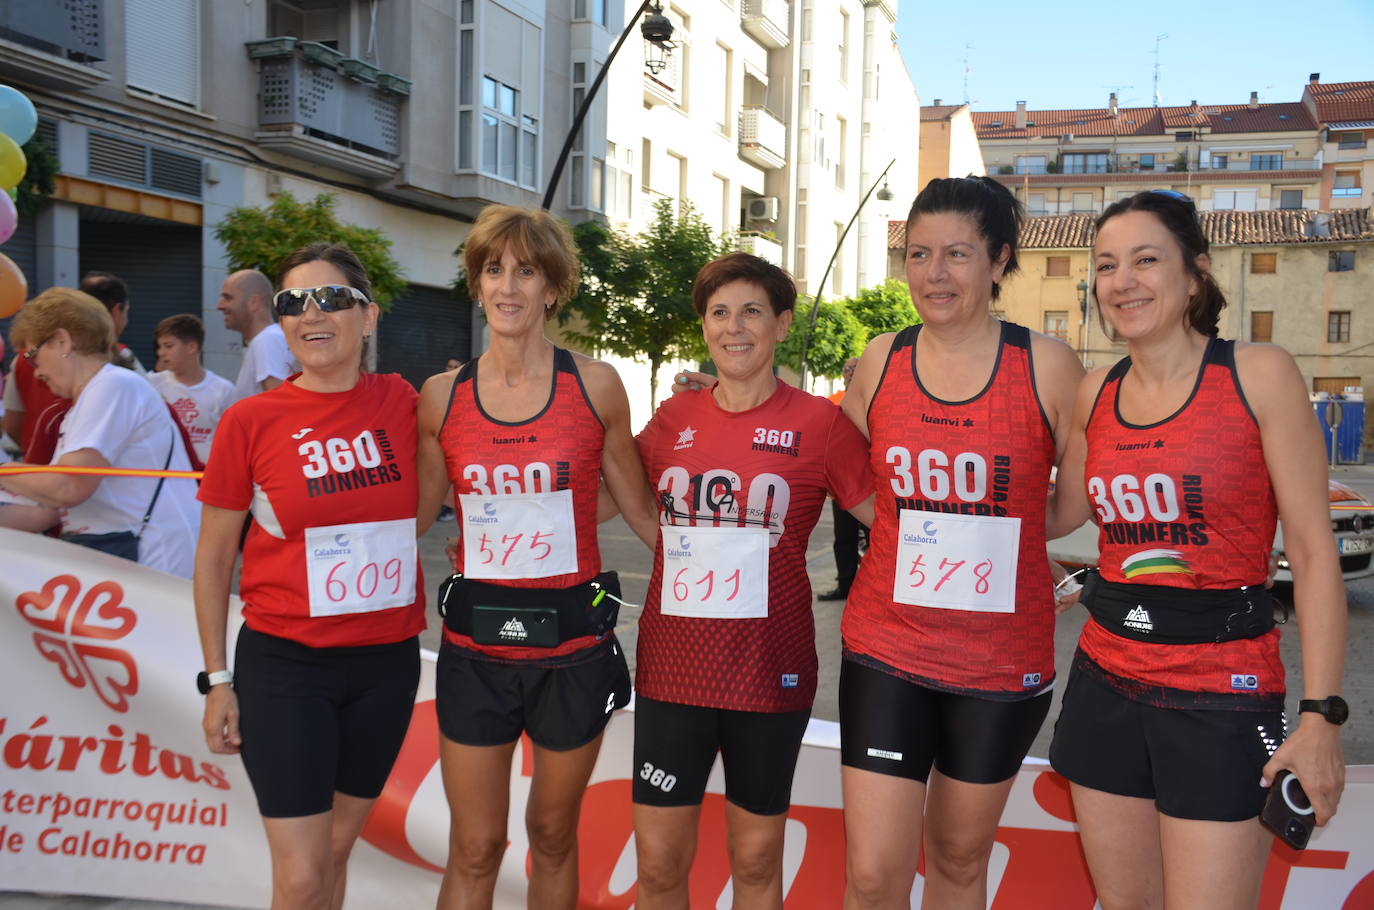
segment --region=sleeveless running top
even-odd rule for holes
[[[968,401],[948,402],[928,394],[919,377],[916,354],[921,325],[905,328],[895,339],[869,408],[870,460],[876,481],[875,524],[843,617],[842,638],[848,657],[932,688],[1004,700],[1024,699],[1043,691],[1053,678],[1053,590],[1045,547],[1045,506],[1055,446],[1051,427],[1036,394],[1028,329],[1004,322],[995,365],[987,385]],[[1002,612],[989,612],[1000,583]]]
[[[1235,367],[1234,342],[1210,339],[1188,400],[1172,415],[1151,425],[1130,424],[1122,417],[1119,402],[1121,384],[1132,366],[1126,357],[1109,370],[1086,425],[1085,483],[1099,526],[1099,572],[1109,581],[1191,589],[1221,591],[1265,583],[1277,519],[1277,503],[1264,459],[1259,427],[1241,389]],[[1262,708],[1283,697],[1285,675],[1279,657],[1277,628],[1254,639],[1187,645],[1171,645],[1125,639],[1094,622],[1086,624],[1080,642],[1081,650],[1129,696],[1161,705],[1199,707],[1249,704]]]

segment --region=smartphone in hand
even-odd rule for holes
[[[1260,817],[1262,823],[1283,841],[1296,849],[1305,848],[1315,827],[1315,812],[1298,779],[1289,770],[1282,770],[1276,776],[1272,784]]]

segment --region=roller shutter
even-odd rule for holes
[[[384,317],[379,325],[378,372],[398,372],[418,388],[431,375],[443,371],[446,359],[453,355],[466,361],[471,354],[472,304],[456,300],[452,290],[411,284],[406,294],[394,302],[391,312]]]

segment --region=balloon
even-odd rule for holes
[[[26,158],[21,148],[8,135],[0,134],[0,187],[7,190],[16,186],[22,180],[27,168]]]
[[[0,194],[0,244],[7,242],[13,235],[17,226],[18,214],[13,200],[6,194]]]
[[[23,305],[27,298],[28,286],[24,275],[13,261],[3,254],[0,254],[0,318],[7,318],[15,314]]]
[[[21,146],[27,142],[35,132],[37,124],[37,114],[31,101],[19,91],[9,86],[0,85],[0,133],[7,135],[17,144]]]

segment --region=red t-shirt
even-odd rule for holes
[[[245,543],[240,591],[246,625],[255,630],[319,648],[393,643],[417,634],[425,628],[423,582],[416,549],[404,547],[406,525],[413,544],[418,492],[415,461],[417,392],[398,374],[363,374],[354,389],[337,393],[311,392],[289,382],[231,405],[220,422],[197,498],[209,505],[237,511],[251,508],[254,520]]]
[[[967,401],[942,401],[927,392],[917,374],[917,340],[921,326],[906,328],[895,339],[869,409],[870,457],[876,481],[875,524],[840,626],[846,652],[855,659],[937,689],[1008,700],[1030,697],[1053,681],[1054,598],[1045,545],[1045,506],[1055,446],[1052,430],[1035,391],[1029,330],[1004,322],[997,362],[987,386]],[[902,580],[903,603],[895,599],[899,571]],[[968,543],[968,529],[980,537]]]
[[[455,497],[454,503],[464,540],[459,541],[456,570],[470,577],[543,554],[575,552],[576,571],[513,578],[481,577],[487,583],[521,588],[562,589],[587,582],[602,571],[596,520],[604,428],[589,399],[571,353],[555,347],[550,395],[543,410],[526,420],[506,423],[488,416],[479,399],[477,378],[480,359],[474,359],[460,368],[454,382],[447,414],[438,434]],[[507,507],[503,498],[559,493],[570,491],[571,527],[556,526],[555,530],[576,535],[575,547],[554,551],[558,541],[544,538],[544,527],[507,528],[494,522],[492,516]],[[511,660],[546,660],[560,658],[597,644],[593,636],[579,636],[553,648],[480,645],[446,627],[445,636],[453,644],[492,657]],[[481,566],[467,571],[467,546],[473,547]],[[466,512],[460,496],[473,495]]]
[[[779,382],[772,397],[744,413],[720,409],[710,390],[680,393],[663,403],[637,439],[641,456],[660,499],[661,521],[665,527],[768,528],[767,617],[725,618],[663,614],[664,540],[658,542],[637,644],[636,689],[647,697],[677,703],[732,710],[784,712],[810,707],[815,697],[817,668],[811,591],[805,561],[807,543],[829,493],[844,509],[856,506],[872,494],[872,480],[865,463],[867,444],[853,424],[831,403]],[[707,591],[698,571],[678,569],[668,583],[684,592],[684,601],[697,600]],[[725,572],[707,584],[730,584]],[[681,546],[676,533],[666,532],[673,547]]]
[[[39,428],[39,417],[54,403],[66,401],[66,407],[70,408],[71,400],[60,398],[52,393],[46,384],[38,378],[31,363],[24,357],[16,356],[9,381],[15,383],[20,398],[24,405],[25,418],[21,432],[20,447],[25,452],[25,462],[37,464],[48,464],[56,444],[56,437],[45,438],[39,449],[30,454],[30,447]],[[53,414],[65,414],[65,408]]]
[[[1099,568],[1104,580],[1190,589],[1230,590],[1264,584],[1277,520],[1277,504],[1264,457],[1259,428],[1242,393],[1235,370],[1233,342],[1211,339],[1188,401],[1172,416],[1146,427],[1125,422],[1118,409],[1119,387],[1132,365],[1126,357],[1108,373],[1086,426],[1085,485],[1099,524]],[[1107,673],[1122,678],[1121,691],[1153,703],[1199,705],[1199,699],[1179,693],[1212,693],[1232,702],[1264,704],[1283,697],[1285,682],[1276,629],[1254,639],[1191,645],[1165,645],[1123,638],[1094,622],[1085,626],[1079,646]]]

